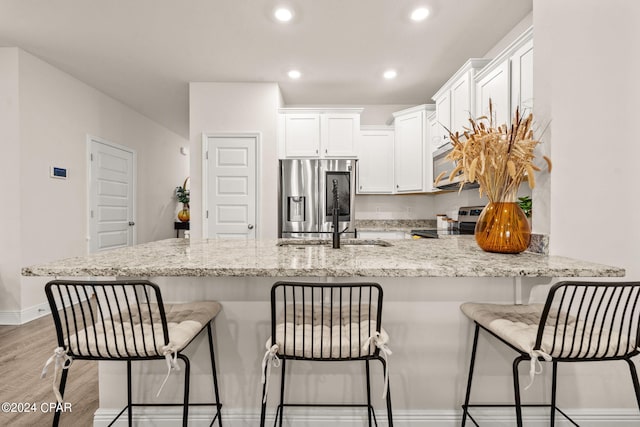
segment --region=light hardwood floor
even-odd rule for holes
[[[53,365],[50,365],[46,378],[41,380],[40,375],[45,362],[52,354],[56,346],[55,330],[50,315],[19,326],[0,326],[0,402],[26,402],[35,403],[38,410],[34,413],[8,413],[0,412],[0,426],[51,426],[54,414],[41,412],[41,404],[56,401],[52,388]],[[98,362],[76,360],[70,368],[64,400],[72,404],[72,412],[62,414],[60,426],[92,426],[93,416],[99,405],[98,398]]]

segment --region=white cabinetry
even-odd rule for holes
[[[451,98],[449,89],[441,92],[437,97],[433,97],[436,107],[436,120],[439,125],[436,129],[436,135],[441,145],[448,141],[449,138],[446,129],[451,129]]]
[[[509,65],[506,60],[492,69],[485,73],[480,74],[476,80],[477,105],[476,110],[478,116],[485,116],[489,117],[489,101],[491,99],[494,123],[496,125],[508,123],[509,119],[510,102],[509,97]]]
[[[480,59],[472,58],[467,61],[441,88],[432,98],[436,104],[436,112],[437,120],[444,126],[452,132],[463,132],[463,128],[469,126],[468,118],[476,116],[475,107],[476,107],[474,78],[477,72],[491,61],[488,59]],[[443,140],[448,139],[448,136],[444,130],[443,136]]]
[[[357,190],[358,194],[392,194],[394,190],[394,131],[393,127],[387,126],[362,126],[358,143]]]
[[[425,153],[430,151],[428,140],[426,113],[436,107],[432,105],[422,105],[394,113],[395,137],[394,157],[395,173],[395,193],[424,192],[424,177],[430,175],[431,163]]]
[[[436,111],[432,111],[426,115],[427,121],[428,134],[428,138],[430,142],[430,151],[429,155],[431,156],[431,154],[444,144],[440,129],[442,129],[442,127],[437,119]]]
[[[519,106],[521,111],[527,111],[531,112],[533,109],[533,28],[524,33],[519,40],[514,43],[515,50],[510,56],[509,62],[511,69],[511,80],[510,84],[511,94],[511,112],[515,111],[515,107]]]
[[[285,114],[280,117],[285,122],[283,127],[285,146],[285,155],[288,157],[313,157],[319,155],[320,145],[320,114]]]
[[[357,141],[360,127],[360,114],[363,109],[315,109],[285,108],[279,110],[279,158],[355,158]]]
[[[492,100],[495,124],[499,125],[511,122],[516,106],[520,107],[521,112],[532,111],[533,105],[533,29],[531,26],[511,44],[478,73],[475,80],[476,88],[476,112],[478,116],[489,115],[489,99]]]

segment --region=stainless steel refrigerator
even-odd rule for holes
[[[319,160],[315,159],[288,159],[280,160],[279,167],[279,237],[286,238],[323,238],[330,239],[333,231],[332,223],[333,207],[333,182],[336,181],[338,192],[339,220],[338,227],[345,237],[357,237],[354,226],[354,208],[356,159]]]

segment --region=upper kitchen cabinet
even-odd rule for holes
[[[429,156],[434,151],[441,147],[445,142],[442,137],[442,127],[437,119],[436,111],[431,111],[426,114],[428,132],[428,136],[430,143],[430,149]]]
[[[527,111],[531,112],[533,109],[533,51],[534,47],[533,34],[533,27],[531,27],[515,42],[513,52],[509,57],[511,76],[510,89],[511,87],[511,107],[510,111],[512,115],[518,105],[521,111]]]
[[[475,79],[476,89],[476,112],[478,116],[489,116],[489,98],[492,101],[495,123],[499,125],[511,122],[517,105],[521,111],[531,111],[533,107],[533,28],[530,27],[478,73]]]
[[[441,131],[442,141],[448,141],[448,135],[444,128],[448,129],[452,132],[462,132],[464,127],[468,127],[469,123],[468,121],[469,117],[475,117],[476,96],[475,91],[475,77],[479,70],[489,63],[490,59],[480,59],[472,58],[467,61],[441,88],[432,98],[436,104],[436,117],[438,121],[443,127]]]
[[[426,177],[430,180],[431,168],[431,146],[428,135],[427,113],[435,109],[435,105],[421,105],[394,113],[395,137],[394,155],[395,183],[395,193],[404,193],[430,191],[431,187],[424,189]]]
[[[357,194],[390,194],[394,193],[394,128],[389,126],[362,126],[358,143],[357,190]]]
[[[363,109],[345,108],[321,109],[289,108],[279,109],[279,158],[355,158],[357,154],[357,143],[360,127],[360,115]]]

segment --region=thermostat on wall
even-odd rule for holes
[[[65,168],[51,166],[50,169],[50,177],[52,178],[63,179],[67,179],[67,169]]]

